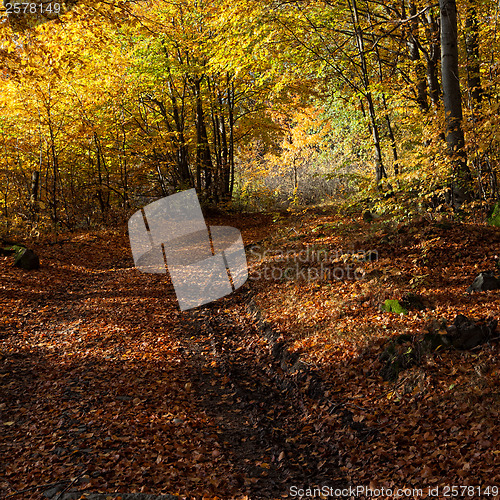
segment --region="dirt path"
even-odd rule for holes
[[[192,312],[179,312],[173,289],[164,276],[142,274],[133,268],[126,238],[120,233],[95,235],[75,234],[62,244],[35,247],[43,263],[40,271],[28,273],[12,268],[7,258],[0,260],[0,409],[4,438],[1,444],[0,491],[3,498],[66,498],[70,491],[176,494],[184,498],[287,498],[290,486],[338,484],[335,446],[310,417],[309,382],[287,384],[276,355],[246,308],[250,299],[248,288],[214,304]],[[246,228],[259,237],[259,221],[253,221]]]
[[[34,245],[41,258],[42,269],[29,273],[13,268],[7,256],[0,261],[0,498],[70,500],[80,492],[93,493],[92,500],[108,499],[95,493],[132,492],[137,495],[123,500],[170,500],[172,494],[191,499],[262,499],[293,498],[293,486],[349,486],[433,488],[465,483],[496,499],[500,456],[495,446],[498,441],[498,342],[493,341],[476,351],[440,350],[393,382],[382,381],[380,356],[389,335],[424,333],[428,319],[446,317],[447,321],[464,312],[473,317],[498,316],[498,291],[469,295],[464,290],[479,268],[488,268],[497,252],[499,236],[492,228],[456,224],[447,229],[423,223],[391,229],[388,225],[313,218],[308,223],[287,218],[275,223],[262,215],[209,221],[241,228],[245,245],[264,240],[260,248],[302,249],[313,240],[322,248],[338,249],[351,239],[352,248],[379,248],[380,259],[367,263],[367,280],[336,283],[312,283],[251,280],[233,295],[194,311],[180,313],[173,288],[165,275],[145,275],[134,269],[125,231],[65,235],[63,243]],[[404,316],[380,313],[379,304],[408,290],[414,276],[428,280],[417,291],[423,294],[430,308]],[[444,268],[450,248],[463,257]],[[249,263],[252,270],[274,264],[272,255],[266,261]],[[274,327],[255,318],[257,304]],[[373,247],[383,233],[388,242]],[[302,358],[286,350],[289,344]]]
[[[187,352],[193,364],[199,368],[194,379],[199,398],[198,406],[217,421],[224,453],[228,454],[237,471],[237,477],[251,499],[286,498],[291,486],[302,487],[309,485],[338,484],[339,475],[336,458],[337,452],[335,445],[308,416],[312,400],[307,395],[306,382],[297,384],[296,378],[284,376],[277,356],[273,355],[272,346],[249,315],[246,308],[249,299],[242,294],[232,298],[223,313],[214,306],[194,312],[196,343],[187,342]]]

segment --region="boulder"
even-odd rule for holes
[[[397,336],[388,342],[385,349],[380,355],[379,360],[384,363],[380,373],[383,379],[387,381],[393,381],[397,379],[400,372],[412,366],[417,363],[417,354],[412,336],[408,334],[403,334]]]
[[[467,287],[467,292],[471,293],[475,291],[482,291],[495,290],[500,288],[500,280],[495,277],[493,271],[485,271],[478,274],[474,280],[471,286]]]
[[[489,320],[476,322],[463,315],[458,315],[451,326],[446,329],[452,345],[457,349],[467,350],[478,346],[486,342],[492,337],[493,337],[497,327],[497,320]]]
[[[373,215],[370,210],[365,210],[363,213],[363,220],[366,222],[372,222],[374,219]]]
[[[400,300],[390,299],[386,300],[380,307],[382,311],[391,312],[397,314],[408,314],[408,310],[422,310],[426,308],[422,298],[414,293],[407,293]]]
[[[40,265],[38,256],[31,250],[25,247],[17,246],[15,247],[15,255],[14,266],[27,270],[39,269]]]
[[[497,326],[497,320],[492,319],[476,321],[470,319],[463,315],[458,315],[451,326],[447,327],[444,321],[439,322],[435,320],[429,326],[429,331],[424,336],[422,340],[415,340],[411,335],[405,334],[397,336],[389,341],[378,359],[384,363],[380,373],[385,381],[396,380],[401,372],[413,366],[418,365],[425,356],[450,348],[465,350],[472,349],[494,338],[498,338],[496,330]]]
[[[401,304],[405,309],[410,310],[416,310],[420,311],[421,310],[426,309],[426,307],[421,296],[411,292],[404,295],[401,300]]]
[[[449,334],[441,334],[438,332],[429,332],[424,335],[421,345],[423,352],[432,353],[444,348],[450,347],[452,344]]]

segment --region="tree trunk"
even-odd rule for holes
[[[219,102],[221,114],[221,123],[220,121],[221,128],[220,133],[222,150],[221,151],[222,164],[221,181],[221,196],[223,201],[228,201],[230,198],[229,194],[230,186],[230,166],[229,157],[228,140],[224,108],[224,96],[221,91],[219,95]]]
[[[194,184],[189,165],[189,154],[188,145],[185,139],[185,91],[179,94],[179,98],[176,97],[177,91],[169,70],[169,78],[168,82],[169,96],[172,106],[172,111],[175,127],[175,136],[177,172],[180,180],[180,185],[184,188],[193,187]],[[168,115],[163,104],[163,109],[162,113],[166,120],[168,120]],[[184,79],[184,90],[186,82]]]
[[[415,64],[416,85],[417,103],[422,111],[427,112],[429,108],[427,92],[427,85],[425,73],[426,71],[420,56],[420,52],[418,44],[418,18],[416,17],[417,10],[414,2],[410,1],[409,10],[410,17],[414,17],[410,24],[410,31],[407,42],[410,60]]]
[[[203,187],[208,196],[211,185],[211,176],[213,167],[205,120],[201,90],[201,78],[197,78],[194,82],[193,88],[196,98],[196,164],[196,177],[198,190],[201,192]],[[201,173],[204,172],[204,187],[202,184]]]
[[[467,163],[462,125],[462,102],[458,69],[457,20],[456,0],[440,0],[441,38],[441,61],[443,92],[443,100],[446,119],[446,141],[449,153],[452,159],[454,171],[454,179],[452,185],[453,205],[459,205],[468,198],[469,184],[471,180],[471,175]]]
[[[359,22],[359,15],[356,0],[352,0],[352,11],[353,23],[356,36],[357,46],[360,58],[363,83],[365,91],[365,95],[368,105],[368,111],[370,119],[372,136],[375,150],[374,155],[376,182],[378,186],[384,177],[387,177],[383,163],[381,150],[380,137],[372,95],[369,89],[369,81],[368,70],[366,62],[363,32]]]
[[[51,123],[49,120],[50,146],[50,151],[49,162],[52,161],[52,199],[51,204],[52,212],[51,217],[54,224],[58,223],[58,215],[57,180],[59,170],[58,165],[58,157],[56,153],[55,138]],[[50,114],[49,119],[50,121]]]
[[[229,125],[229,151],[230,173],[230,179],[229,196],[232,197],[234,188],[235,163],[234,160],[234,83],[230,81],[230,76],[231,75],[227,74],[227,81],[228,85],[227,96],[228,103]]]
[[[482,93],[480,71],[479,42],[477,12],[475,5],[471,5],[467,10],[466,23],[466,34],[465,39],[466,43],[467,63],[467,79],[469,94],[470,106],[473,110],[480,104],[482,97]]]
[[[439,108],[440,104],[441,91],[438,76],[438,65],[440,57],[440,44],[439,25],[431,11],[428,11],[424,18],[426,22],[426,27],[427,37],[429,40],[429,49],[426,55],[427,63],[427,83],[432,104],[435,108]]]
[[[394,175],[398,175],[400,172],[400,168],[398,158],[397,144],[392,125],[385,92],[381,92],[381,96],[387,128],[387,133],[389,137],[394,161],[393,165]],[[374,49],[377,61],[379,79],[382,89],[384,80],[383,77],[382,61],[378,45],[374,45]],[[374,28],[368,2],[367,2],[366,7],[371,29]],[[425,90],[425,79],[424,81],[424,92]],[[404,3],[403,5],[403,13],[404,11]],[[428,101],[426,97],[424,101]]]
[[[32,175],[31,186],[31,192],[30,201],[32,208],[32,209],[35,213],[38,212],[38,198],[39,182],[39,178],[40,172],[38,171],[33,171]]]
[[[98,138],[97,133],[94,132],[94,141],[96,148],[96,160],[98,179],[97,198],[98,198],[101,214],[104,218],[106,211],[106,207],[105,200],[103,194],[103,184],[101,163],[101,159],[102,159],[100,143]]]

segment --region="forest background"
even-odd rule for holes
[[[499,65],[498,3],[480,0],[431,2],[427,1],[230,1],[155,1],[141,2],[81,2],[43,4],[46,12],[26,12],[28,4],[7,4],[0,33],[2,76],[0,80],[0,230],[5,233],[17,228],[35,235],[51,227],[80,228],[126,220],[133,211],[156,198],[194,186],[205,204],[256,210],[348,199],[348,204],[368,203],[372,209],[397,215],[449,208],[490,211],[498,194],[497,177],[499,167],[498,102]]]

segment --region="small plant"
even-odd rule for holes
[[[391,312],[397,314],[404,314],[404,315],[408,314],[408,310],[404,307],[401,304],[398,300],[395,300],[387,299],[382,306],[382,310],[386,311],[387,312]]]

